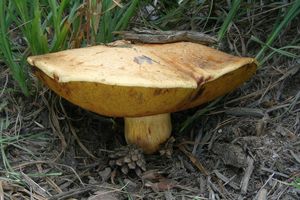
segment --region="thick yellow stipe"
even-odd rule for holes
[[[125,119],[125,137],[128,144],[134,144],[143,149],[144,153],[150,154],[155,152],[159,150],[160,144],[164,143],[170,136],[172,127],[171,124],[170,114],[169,113],[165,114],[162,114],[150,116],[142,117],[135,117],[131,118],[127,117]]]

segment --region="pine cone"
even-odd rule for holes
[[[146,163],[142,151],[136,147],[131,145],[128,145],[115,150],[109,156],[110,159],[109,164],[112,168],[116,168],[120,169],[122,173],[127,174],[131,171],[134,171],[139,177],[142,173],[142,172],[146,171]]]

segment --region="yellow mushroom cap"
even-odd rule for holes
[[[244,58],[233,56],[203,45],[189,42],[179,42],[166,44],[130,44],[122,43],[118,45],[102,45],[90,47],[68,50],[42,55],[29,57],[28,62],[35,67],[37,76],[54,91],[71,102],[91,111],[107,116],[126,117],[138,117],[173,112],[189,108],[205,103],[234,89],[248,79],[255,73],[257,66],[256,61],[251,58]]]

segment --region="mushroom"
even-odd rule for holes
[[[125,137],[127,142],[141,147],[146,154],[155,153],[159,148],[160,144],[164,143],[170,136],[172,128],[170,113],[188,109],[206,103],[235,89],[255,73],[257,66],[255,59],[251,58],[245,58],[233,56],[203,45],[189,42],[182,42],[162,44],[133,44],[120,41],[111,45],[102,45],[68,50],[42,55],[29,57],[28,62],[34,67],[36,76],[40,79],[51,89],[61,96],[73,103],[83,108],[105,116],[125,117]]]

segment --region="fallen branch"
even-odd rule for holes
[[[213,37],[199,32],[193,31],[165,31],[151,30],[147,30],[133,29],[133,31],[117,31],[112,33],[120,35],[123,39],[128,40],[135,42],[148,43],[156,43],[160,44],[165,43],[170,43],[184,41],[189,42],[193,42],[202,44],[207,45],[211,45],[217,43],[217,39]]]

